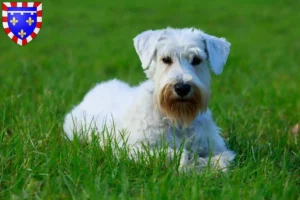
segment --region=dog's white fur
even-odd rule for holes
[[[195,168],[199,170],[208,164],[225,171],[235,155],[232,151],[228,150],[207,106],[210,96],[210,84],[211,80],[209,68],[216,74],[221,74],[230,50],[230,44],[225,39],[212,36],[193,28],[178,29],[168,28],[163,30],[145,31],[134,38],[134,45],[139,57],[148,80],[135,87],[131,87],[127,84],[116,79],[98,84],[84,97],[83,101],[66,116],[64,124],[64,130],[69,138],[73,139],[74,134],[82,132],[89,138],[92,128],[101,131],[105,125],[114,129],[113,134],[120,141],[119,145],[122,145],[121,132],[116,130],[128,130],[128,139],[127,143],[131,148],[133,155],[136,150],[143,151],[142,145],[146,143],[152,148],[162,141],[169,143],[169,159],[173,158],[175,150],[184,142],[184,148],[180,161],[180,168],[184,171]],[[192,84],[191,92],[183,99],[187,102],[182,102],[172,87],[179,82]],[[200,57],[202,62],[194,67],[191,63],[194,56]],[[166,57],[172,58],[172,64],[166,64],[161,60]],[[197,155],[196,161],[190,158],[191,153]]]

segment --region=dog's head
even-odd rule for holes
[[[210,95],[210,74],[208,66],[210,66],[212,70],[215,74],[221,74],[228,57],[230,49],[230,44],[225,39],[212,36],[194,28],[178,29],[168,28],[163,30],[145,31],[134,38],[134,45],[137,52],[142,63],[142,66],[148,78],[154,80],[154,93],[155,101],[159,109],[174,123],[188,125],[196,118],[199,112],[204,112],[207,107]]]

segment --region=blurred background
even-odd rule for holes
[[[90,199],[111,196],[120,199],[122,193],[125,199],[149,197],[153,199],[166,199],[171,196],[181,200],[181,194],[187,199],[206,199],[212,196],[224,199],[224,195],[231,199],[299,199],[297,187],[299,183],[299,136],[295,125],[300,121],[300,77],[299,73],[300,61],[300,0],[214,0],[204,1],[188,0],[112,1],[80,0],[68,1],[48,0],[43,2],[43,25],[37,37],[23,48],[11,41],[3,30],[0,34],[0,199],[23,198],[32,197],[62,199],[86,197]],[[63,138],[62,124],[65,114],[80,102],[89,89],[99,82],[117,78],[134,85],[146,80],[140,62],[133,46],[133,38],[143,31],[150,29],[161,29],[168,26],[176,28],[195,27],[218,37],[225,37],[231,44],[231,53],[222,74],[218,76],[212,75],[212,97],[209,105],[229,147],[237,153],[233,171],[223,176],[206,173],[191,179],[161,170],[155,161],[151,166],[136,165],[125,159],[120,162],[110,157],[94,143],[87,145],[77,142],[71,143]]]

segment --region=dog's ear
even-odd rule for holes
[[[143,69],[146,70],[149,66],[151,62],[155,52],[155,47],[163,32],[163,30],[159,30],[151,31],[153,30],[150,30],[143,32],[135,37],[134,40],[134,45],[137,53],[141,61]]]
[[[206,34],[204,34],[204,40],[206,44],[206,50],[208,54],[208,59],[213,72],[217,75],[221,74],[224,66],[227,60],[230,50],[230,45],[232,45],[228,42],[227,42],[225,38],[217,38],[217,37]]]

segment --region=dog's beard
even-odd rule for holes
[[[174,125],[182,124],[186,127],[191,124],[191,123],[197,116],[199,112],[204,112],[207,108],[209,97],[209,93],[203,89],[200,89],[193,85],[193,92],[189,97],[181,98],[176,95],[173,90],[174,84],[167,84],[162,90],[158,98],[160,110],[169,118]]]

